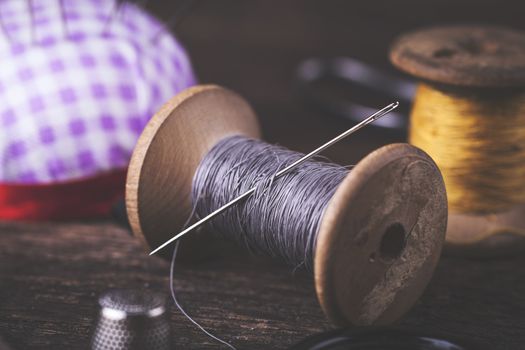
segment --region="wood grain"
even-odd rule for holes
[[[14,349],[87,349],[97,309],[97,298],[105,289],[117,287],[149,288],[168,292],[168,265],[163,259],[146,256],[138,239],[111,223],[61,224],[22,224],[0,223],[0,333]],[[306,336],[330,328],[317,303],[311,279],[303,274],[292,274],[288,268],[273,264],[270,260],[249,258],[235,250],[216,260],[194,265],[178,266],[176,273],[176,283],[180,298],[189,311],[205,325],[243,349],[282,349]],[[525,339],[525,256],[507,260],[489,261],[470,260],[448,257],[441,260],[434,277],[422,298],[398,325],[405,328],[437,332],[478,341],[495,350],[519,350]],[[171,318],[177,349],[219,349],[177,312],[172,309]]]
[[[324,311],[333,322],[340,325],[385,325],[397,320],[417,301],[430,279],[438,260],[444,240],[447,223],[447,204],[444,184],[440,173],[432,159],[422,151],[407,144],[392,144],[378,149],[368,155],[356,165],[338,188],[327,208],[320,228],[315,255],[315,281],[319,299]],[[389,235],[393,227],[398,227],[399,234],[393,236]]]
[[[405,34],[395,40],[390,53],[390,58],[393,64],[400,69],[423,80],[466,87],[523,87],[525,83],[525,32],[502,27],[476,25],[458,25],[428,28]]]

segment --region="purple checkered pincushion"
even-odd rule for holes
[[[136,141],[147,121],[167,99],[195,82],[190,63],[184,50],[171,34],[155,19],[134,5],[125,2],[119,9],[113,0],[0,0],[0,182],[12,184],[47,184],[89,177],[126,167]]]

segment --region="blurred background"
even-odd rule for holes
[[[395,37],[402,33],[423,27],[435,25],[466,23],[499,25],[525,30],[525,3],[521,1],[467,0],[420,1],[414,0],[384,1],[377,0],[359,1],[332,0],[322,1],[301,0],[279,1],[255,0],[248,1],[232,0],[215,1],[196,0],[174,25],[177,36],[187,48],[200,82],[219,84],[230,88],[247,98],[253,105],[260,118],[265,140],[305,152],[352,123],[329,116],[325,111],[312,108],[298,94],[294,79],[297,66],[302,60],[311,57],[329,58],[340,56],[350,56],[394,75],[401,75],[388,61],[389,46]],[[353,162],[383,144],[405,140],[403,133],[368,128],[327,151],[328,157],[337,162]],[[150,1],[146,6],[167,22],[185,6],[181,1],[168,2]],[[378,99],[377,108],[392,101]],[[345,97],[352,98],[352,91],[346,91]]]

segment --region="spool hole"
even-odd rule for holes
[[[450,58],[456,54],[456,51],[452,49],[446,48],[441,48],[443,49],[439,49],[433,52],[433,57],[438,58]]]
[[[382,259],[386,261],[390,261],[399,257],[405,247],[406,241],[406,232],[402,224],[398,223],[394,223],[388,227],[385,231],[381,240],[379,250],[379,254]]]

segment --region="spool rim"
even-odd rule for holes
[[[445,236],[447,221],[447,209],[445,188],[440,172],[431,158],[422,151],[407,144],[393,144],[378,149],[359,162],[341,184],[325,211],[318,236],[314,262],[314,274],[316,290],[321,307],[330,320],[339,325],[382,325],[396,320],[416,302],[430,279],[437,263]],[[406,231],[407,240],[391,256],[381,257],[382,243],[394,223],[400,223]],[[383,200],[389,206],[393,199],[401,202],[384,215],[381,210],[385,208],[381,203],[374,207],[370,206],[369,214],[359,208],[369,206],[368,198]],[[421,245],[422,240],[413,237],[424,237],[428,241]],[[372,252],[376,254],[374,262],[370,263]],[[362,273],[363,268],[367,268],[367,274]]]
[[[151,119],[140,136],[132,155],[128,171],[126,186],[126,204],[129,221],[134,235],[140,238],[146,249],[155,248],[178,232],[188,218],[191,211],[191,184],[196,170],[202,159],[217,142],[229,136],[238,135],[254,138],[260,138],[260,129],[255,113],[249,104],[237,94],[227,89],[214,85],[200,85],[186,89],[169,100]],[[186,246],[198,241],[198,235],[194,232],[184,239]],[[188,248],[196,258],[204,249],[195,247],[195,249]],[[169,258],[169,249],[164,249],[159,255]]]
[[[426,28],[402,35],[395,40],[390,51],[390,60],[399,69],[411,75],[427,81],[458,86],[487,88],[508,87],[525,87],[525,32],[508,28],[496,26],[464,25],[455,25]]]

